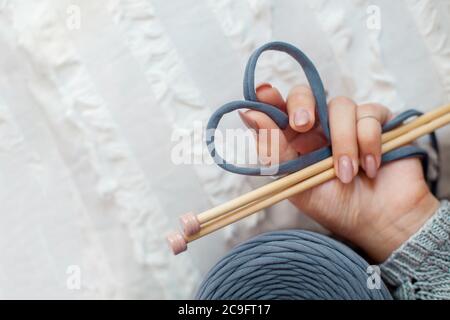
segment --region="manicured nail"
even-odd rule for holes
[[[367,176],[372,179],[376,177],[377,171],[377,164],[374,156],[372,155],[367,155],[365,158],[365,171]]]
[[[258,91],[265,88],[272,88],[272,85],[268,83],[263,83],[259,84],[256,88],[255,91]]]
[[[294,124],[299,127],[302,127],[309,123],[310,119],[310,117],[309,112],[303,109],[300,109],[296,111],[294,115]]]
[[[339,158],[338,165],[338,176],[340,180],[344,183],[349,183],[352,181],[353,177],[353,173],[354,171],[351,159],[348,156],[344,155]]]
[[[240,117],[246,126],[247,128],[251,129],[258,130],[259,128],[255,120],[251,119],[245,112],[241,111],[239,111],[239,113]]]

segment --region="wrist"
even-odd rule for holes
[[[415,234],[433,215],[439,207],[440,203],[427,188],[427,191],[415,201],[406,207],[395,208],[396,212],[391,215],[386,215],[389,217],[380,223],[373,230],[372,235],[368,237],[368,241],[363,245],[363,249],[377,262],[383,262],[398,248]]]

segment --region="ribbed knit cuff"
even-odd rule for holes
[[[396,288],[394,296],[399,299],[450,299],[450,245],[449,241],[450,235],[450,202],[446,201],[442,201],[440,207],[434,215],[427,221],[423,227],[389,257],[381,266],[381,274],[383,278],[387,283]]]

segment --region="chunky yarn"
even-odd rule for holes
[[[369,266],[367,262],[352,250],[343,244],[323,235],[306,231],[292,230],[272,232],[258,236],[236,247],[217,263],[208,274],[202,283],[197,294],[198,299],[305,299],[391,299],[391,295],[381,280],[378,289],[371,287],[368,283],[370,275],[367,271]]]

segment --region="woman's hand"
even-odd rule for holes
[[[351,99],[340,97],[331,100],[328,106],[334,165],[338,178],[295,196],[290,199],[293,204],[332,232],[349,240],[362,248],[374,259],[379,262],[383,261],[397,248],[418,230],[439,206],[439,202],[430,192],[425,181],[419,159],[408,159],[396,161],[380,167],[381,157],[381,126],[393,116],[387,108],[378,104],[366,104],[357,106]],[[282,130],[265,114],[251,110],[240,114],[246,124],[257,131],[263,129],[279,130],[279,141],[270,141],[257,137],[258,152],[262,163],[273,164],[296,158],[300,154],[305,154],[322,147],[327,143],[315,118],[315,101],[311,90],[305,86],[298,86],[292,89],[286,102],[277,89],[268,84],[263,84],[256,89],[258,100],[278,107],[289,115],[289,128]],[[269,151],[272,143],[278,143],[279,154],[271,155]]]

